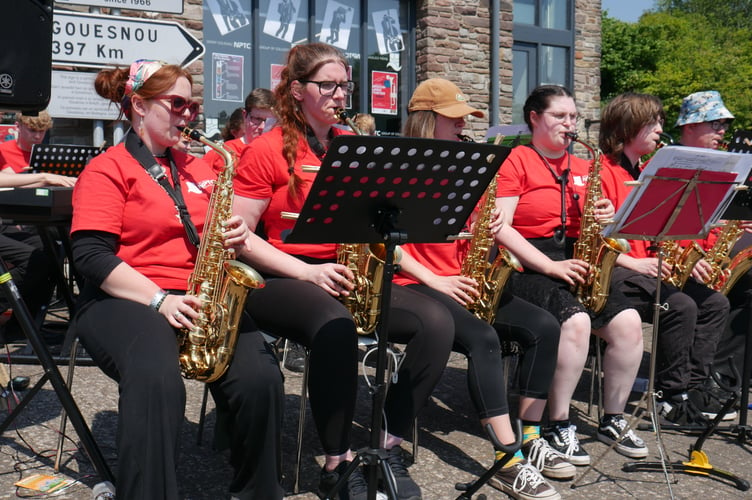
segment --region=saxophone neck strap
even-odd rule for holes
[[[566,152],[567,158],[567,166],[561,174],[557,174],[546,157],[531,143],[527,145],[536,152],[550,172],[555,180],[560,185],[561,199],[561,210],[560,212],[561,226],[555,230],[553,237],[556,244],[560,246],[564,245],[566,238],[567,215],[566,210],[566,193],[569,176],[571,169],[571,157],[569,152]]]
[[[166,156],[170,164],[171,175],[174,185],[170,183],[163,167],[156,160],[154,156],[136,133],[130,130],[126,136],[125,143],[126,149],[164,190],[173,201],[178,212],[179,217],[185,229],[188,239],[194,246],[198,247],[200,243],[198,232],[191,218],[183,197],[177,168],[170,149],[167,149]]]

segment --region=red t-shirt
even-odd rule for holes
[[[635,180],[629,172],[618,163],[604,154],[601,158],[601,183],[604,197],[610,199],[617,211],[626,200],[633,187],[625,184],[626,182]],[[631,248],[627,255],[636,258],[646,258],[655,256],[655,253],[647,249],[653,244],[653,242],[644,240],[628,240]],[[706,250],[710,249],[717,238],[717,230],[713,229],[705,240],[697,240],[701,247]],[[683,247],[689,245],[691,240],[682,240],[678,243]],[[642,165],[642,169],[646,165]]]
[[[185,290],[196,260],[198,249],[189,242],[172,199],[165,191],[127,151],[122,143],[91,160],[78,179],[73,192],[73,215],[71,231],[90,230],[102,231],[114,234],[118,237],[117,256],[164,289]],[[191,217],[200,235],[203,231],[210,195],[217,178],[210,166],[200,159],[172,150],[178,172],[182,194]],[[169,174],[169,162],[159,159]]]
[[[31,151],[24,151],[19,148],[16,140],[12,140],[0,144],[0,170],[6,169],[8,167],[12,168],[14,172],[18,173],[26,171],[26,167],[28,167],[30,163]]]
[[[408,253],[417,261],[435,274],[441,276],[455,276],[461,274],[461,254],[460,252],[462,244],[467,242],[456,241],[445,243],[410,243],[399,246],[403,251]],[[400,285],[418,284],[421,283],[410,276],[400,273],[394,276],[393,283]]]
[[[541,157],[530,147],[521,145],[514,148],[499,169],[498,180],[497,197],[519,197],[512,224],[523,237],[530,238],[551,237],[561,225],[561,187]],[[567,153],[556,159],[546,159],[554,172],[558,177],[568,166],[571,170],[565,196],[567,220],[567,237],[578,237],[583,202],[585,198],[589,166],[589,162]],[[574,193],[579,194],[579,200],[574,199]]]
[[[269,199],[269,203],[261,218],[269,243],[288,254],[301,255],[322,259],[336,259],[335,244],[287,244],[282,241],[282,235],[294,227],[296,220],[282,219],[281,212],[300,213],[317,173],[302,172],[301,165],[320,166],[321,162],[308,145],[306,137],[301,133],[298,141],[297,156],[294,167],[296,174],[305,181],[299,196],[293,199],[288,195],[288,181],[290,177],[287,162],[282,153],[282,127],[277,127],[255,139],[243,152],[238,164],[234,185],[236,195],[259,200]],[[332,128],[334,136],[352,133],[336,128]]]
[[[203,159],[206,163],[210,164],[216,173],[219,174],[224,169],[225,165],[224,160],[220,154],[212,148],[204,155]],[[244,149],[248,146],[242,138],[239,138],[223,142],[222,146],[231,153],[235,154],[236,165]]]

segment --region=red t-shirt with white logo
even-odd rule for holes
[[[559,176],[567,168],[571,169],[565,195],[565,201],[567,220],[567,236],[576,238],[579,234],[579,230],[582,208],[586,192],[589,167],[589,162],[571,154],[567,153],[556,159],[546,159],[554,173],[553,174],[539,154],[530,147],[523,145],[515,147],[500,167],[498,175],[497,197],[519,197],[512,224],[519,233],[526,238],[552,237],[556,229],[561,228],[561,187],[554,175]],[[575,193],[580,197],[575,201]]]
[[[102,231],[116,235],[118,240],[116,255],[128,264],[164,289],[186,290],[190,275],[194,268],[198,251],[189,241],[172,198],[127,151],[122,143],[92,159],[79,177],[73,192],[73,215],[71,233],[84,230]],[[217,178],[209,165],[202,160],[180,152],[172,151],[180,181],[181,191],[192,220],[201,236],[203,230],[211,192]],[[169,162],[165,159],[158,159],[166,170],[170,179]]]

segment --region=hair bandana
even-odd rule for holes
[[[161,68],[167,64],[166,62],[155,60],[140,59],[131,64],[130,69],[129,77],[126,83],[125,96],[129,97],[140,89],[148,78]]]

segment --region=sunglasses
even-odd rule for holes
[[[169,101],[170,105],[170,111],[176,115],[183,115],[186,109],[189,111],[190,115],[188,120],[192,121],[196,119],[198,115],[200,106],[198,102],[190,100],[178,95],[164,95],[160,96],[153,97],[154,100]]]

